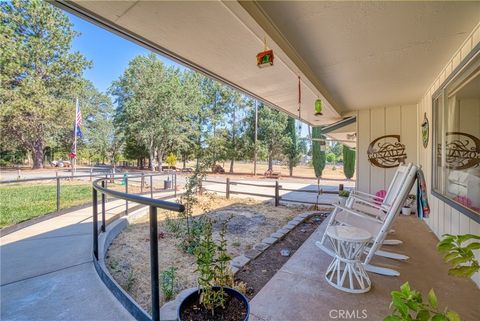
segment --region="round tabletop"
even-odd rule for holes
[[[366,242],[372,238],[372,235],[367,231],[363,229],[357,227],[351,226],[329,226],[326,231],[326,234],[330,237],[338,240],[352,242]]]

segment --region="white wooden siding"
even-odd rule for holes
[[[378,190],[387,188],[395,169],[383,169],[371,166],[368,161],[366,151],[371,141],[379,136],[397,134],[401,135],[401,142],[406,145],[407,162],[413,162],[422,165],[426,179],[429,193],[431,189],[431,178],[432,160],[431,153],[432,129],[432,95],[475,46],[480,42],[480,22],[437,76],[418,103],[413,105],[399,106],[392,106],[359,110],[357,114],[358,145],[357,160],[357,189],[375,194]],[[469,233],[480,235],[480,224],[461,213],[431,194],[429,194],[431,212],[430,217],[425,221],[439,239],[444,233],[465,234]],[[421,127],[425,112],[430,123],[430,131],[429,144],[427,148],[422,147]],[[472,278],[480,288],[480,273],[476,273]],[[480,251],[476,251],[476,256],[480,261]]]

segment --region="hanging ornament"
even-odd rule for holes
[[[323,115],[322,110],[322,103],[321,99],[317,99],[315,102],[315,116],[318,116]]]
[[[273,50],[269,49],[267,45],[266,38],[265,36],[264,41],[264,51],[261,52],[256,55],[257,61],[257,66],[260,68],[270,66],[274,65],[273,64],[274,57]]]

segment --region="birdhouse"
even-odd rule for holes
[[[322,101],[319,99],[318,98],[315,102],[315,114],[316,116],[323,115],[322,112]]]
[[[266,50],[261,52],[256,55],[257,59],[257,66],[260,68],[268,66],[272,66],[273,64],[274,57],[273,50]]]

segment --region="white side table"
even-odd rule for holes
[[[359,258],[363,252],[365,247],[372,237],[370,233],[362,229],[351,226],[329,226],[326,231],[326,236],[329,239],[336,254],[334,259],[329,266],[325,275],[327,282],[334,287],[340,290],[351,293],[361,293],[368,292],[371,286],[371,282]]]

